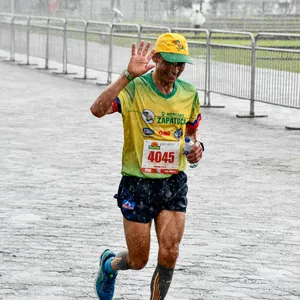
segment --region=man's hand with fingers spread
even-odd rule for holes
[[[151,69],[155,67],[155,64],[149,64],[152,58],[155,53],[155,50],[153,49],[149,52],[150,47],[151,43],[149,42],[146,43],[142,40],[139,45],[137,51],[136,50],[136,44],[132,44],[132,52],[130,60],[127,69],[128,72],[133,79],[146,73]]]

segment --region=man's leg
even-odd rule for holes
[[[185,212],[181,212],[162,210],[155,219],[155,224],[156,232],[158,240],[159,247],[158,258],[158,263],[152,278],[151,285],[151,300],[160,300],[164,299],[167,294],[169,288],[172,280],[173,273],[177,258],[179,254],[179,245],[183,235],[185,223]]]
[[[129,221],[123,218],[124,232],[128,250],[118,253],[114,259],[111,259],[111,266],[114,271],[130,269],[139,270],[145,267],[148,261],[150,248],[150,236],[151,222],[147,223],[141,223]]]
[[[113,299],[115,279],[119,270],[133,269],[138,270],[143,268],[147,264],[149,256],[150,246],[150,236],[151,222],[147,223],[140,223],[126,220],[124,217],[123,219],[125,236],[128,249],[127,251],[121,251],[116,255],[109,249],[105,250],[102,255],[100,261],[100,269],[96,281],[96,290],[99,300],[109,300]]]
[[[100,278],[96,283],[96,289],[98,296],[101,300],[111,300],[113,296],[114,281],[112,285],[112,283],[107,276],[107,274],[114,279],[117,276],[118,270],[132,269],[137,270],[144,268],[148,261],[150,249],[150,238],[151,222],[158,212],[153,209],[153,199],[155,199],[155,195],[153,187],[156,186],[156,182],[150,179],[139,178],[132,176],[123,176],[120,183],[118,193],[116,196],[118,202],[118,206],[121,210],[123,218],[124,231],[128,250],[120,252],[116,255],[109,250],[106,250],[100,265],[100,270],[97,279]],[[110,298],[107,297],[102,299],[99,295],[102,291],[105,291],[107,286],[113,286]],[[104,272],[105,276],[101,276]],[[100,279],[104,277],[104,281]]]

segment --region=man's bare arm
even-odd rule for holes
[[[117,97],[123,88],[125,88],[129,81],[123,72],[118,78],[117,80],[112,83],[101,93],[93,104],[90,108],[91,111],[93,115],[99,118],[100,118],[107,114],[112,112],[112,104],[113,102]]]
[[[185,137],[188,137],[186,136],[190,137],[193,142],[198,141],[199,141],[199,137],[198,137],[199,135],[198,128],[194,129],[192,129],[187,126],[186,128]]]
[[[155,65],[149,63],[156,51],[153,48],[149,53],[150,42],[145,43],[142,39],[137,50],[135,44],[132,45],[132,49],[131,58],[128,65],[127,70],[130,77],[129,78],[123,73],[119,76],[117,80],[110,84],[99,96],[91,107],[90,109],[93,115],[100,118],[107,114],[112,112],[112,105],[113,101],[117,98],[119,94],[126,86],[129,82],[131,77],[133,79],[146,73],[151,69],[155,67]]]

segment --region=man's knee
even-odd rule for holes
[[[143,258],[139,257],[132,257],[134,258],[129,257],[128,265],[130,266],[130,269],[136,270],[140,270],[144,268],[147,265],[148,261],[148,257]]]
[[[161,246],[159,250],[159,261],[163,262],[168,265],[176,263],[176,261],[179,255],[179,244],[174,244],[176,245]]]

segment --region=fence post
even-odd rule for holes
[[[39,67],[35,69],[42,70],[54,70],[57,68],[49,68],[49,34],[50,18],[48,17],[45,19],[47,20],[46,27],[46,39],[45,56],[45,67]]]
[[[53,74],[58,75],[67,75],[71,74],[74,75],[78,73],[69,73],[67,70],[68,57],[67,52],[67,28],[68,20],[66,19],[58,19],[61,20],[63,23],[63,42],[62,59],[62,72],[53,72]]]
[[[254,111],[254,107],[255,87],[255,82],[256,64],[256,41],[254,40],[252,40],[252,49],[251,68],[251,83],[250,102],[250,113],[249,111],[250,116],[254,116],[255,115]]]
[[[83,68],[84,66],[84,72],[83,77],[74,77],[74,79],[90,80],[94,80],[98,79],[96,77],[92,78],[90,77],[89,79],[87,76],[87,66],[88,60],[87,62],[88,56],[88,29],[89,21],[84,21],[83,19],[84,29],[84,63]]]
[[[50,22],[50,18],[47,18],[47,22],[46,35],[46,47],[45,62],[45,69],[49,69],[48,64],[49,66],[49,30]]]
[[[10,46],[10,55],[9,59],[8,59],[4,61],[14,62],[18,62],[15,59],[15,47],[16,43],[15,28],[15,20],[16,16],[15,15],[11,15],[10,21],[11,29]]]
[[[209,39],[209,31],[206,30],[206,54],[205,71],[205,83],[204,100],[204,106],[210,105],[210,98],[208,94],[208,79],[210,75],[210,73],[209,66],[210,66],[208,62],[210,58],[210,54]],[[209,104],[206,103],[207,99]]]
[[[251,76],[250,102],[250,110],[249,115],[236,115],[236,117],[241,118],[246,118],[263,117],[267,117],[267,115],[255,115],[254,109],[255,101],[255,85],[256,65],[256,39],[259,35],[259,33],[255,39],[252,33],[250,35],[252,43],[251,51],[252,56],[251,57]]]
[[[27,23],[27,42],[26,40],[27,44],[27,52],[26,65],[29,65],[30,64],[29,60],[30,54],[30,24],[31,18],[32,17],[28,16]]]
[[[112,65],[113,47],[113,37],[112,39],[113,33],[113,29],[114,25],[113,23],[110,29],[109,46],[109,50],[108,67],[108,71],[107,84],[110,84],[112,81]]]
[[[63,74],[67,74],[67,21],[65,18],[63,26],[63,55],[62,60],[63,64],[63,68],[62,72]]]
[[[202,105],[202,107],[211,108],[223,108],[226,106],[220,105],[216,105],[212,106],[210,100],[211,88],[211,38],[213,31],[209,30],[208,32],[207,45],[207,54],[206,58],[207,70],[207,76],[206,74],[207,79],[206,90],[208,101],[206,105],[206,96],[205,99],[204,105]]]
[[[31,16],[27,16],[26,33],[26,62],[24,63],[18,63],[18,65],[25,65],[27,66],[31,65],[33,66],[38,64],[30,64],[30,32],[31,20]]]
[[[10,61],[15,61],[15,25],[14,23],[15,17],[16,16],[12,15],[11,20],[11,35],[10,52]]]
[[[88,22],[84,21],[84,74],[83,79],[88,79],[87,76],[87,62],[88,46],[88,33],[87,35]],[[92,79],[91,77],[90,79]]]

